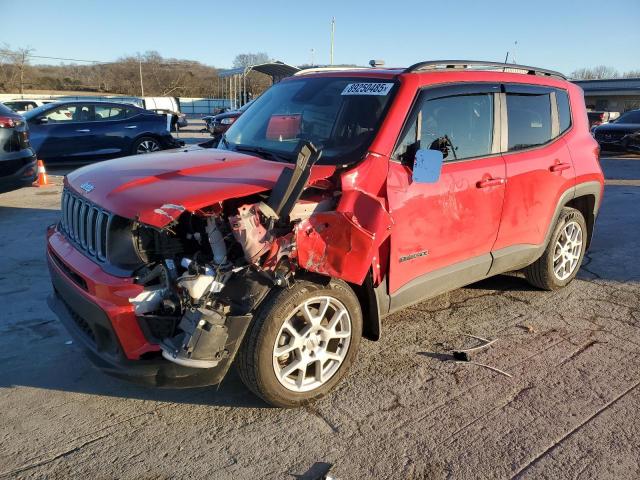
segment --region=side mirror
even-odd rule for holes
[[[414,162],[412,179],[415,183],[434,183],[438,181],[440,176],[443,160],[443,153],[439,150],[423,149],[419,149],[416,153]]]

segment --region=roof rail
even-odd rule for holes
[[[370,67],[330,67],[332,66],[326,67],[315,67],[305,68],[300,70],[293,75],[298,76],[313,73],[317,73],[337,71],[341,71],[364,70],[370,70]]]
[[[479,70],[486,69],[501,69],[515,73],[514,70],[522,71],[530,75],[540,75],[557,77],[566,80],[566,77],[561,73],[555,71],[517,64],[511,64],[499,62],[468,60],[436,60],[417,63],[405,69],[403,73],[411,73],[424,71],[448,69],[467,69],[471,67]]]

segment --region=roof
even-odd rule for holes
[[[576,80],[572,82],[582,87],[586,95],[609,95],[613,94],[618,95],[640,95],[640,78],[622,78],[620,79],[609,79],[587,80]]]
[[[253,70],[270,76],[275,79],[287,77],[293,75],[301,69],[278,61],[266,63],[256,65],[252,65],[245,67],[241,67],[219,71],[219,76],[224,78],[236,75],[245,75]]]

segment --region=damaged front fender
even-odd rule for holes
[[[298,262],[299,266],[309,271],[341,279],[356,284],[362,284],[368,271],[375,262],[375,257],[380,246],[389,235],[392,219],[380,200],[359,191],[349,191],[344,193],[337,211],[316,214],[301,222],[296,229],[296,242]]]

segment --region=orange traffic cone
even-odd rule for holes
[[[37,180],[33,184],[34,187],[43,187],[52,185],[48,180],[48,178],[44,164],[43,160],[37,160]]]

